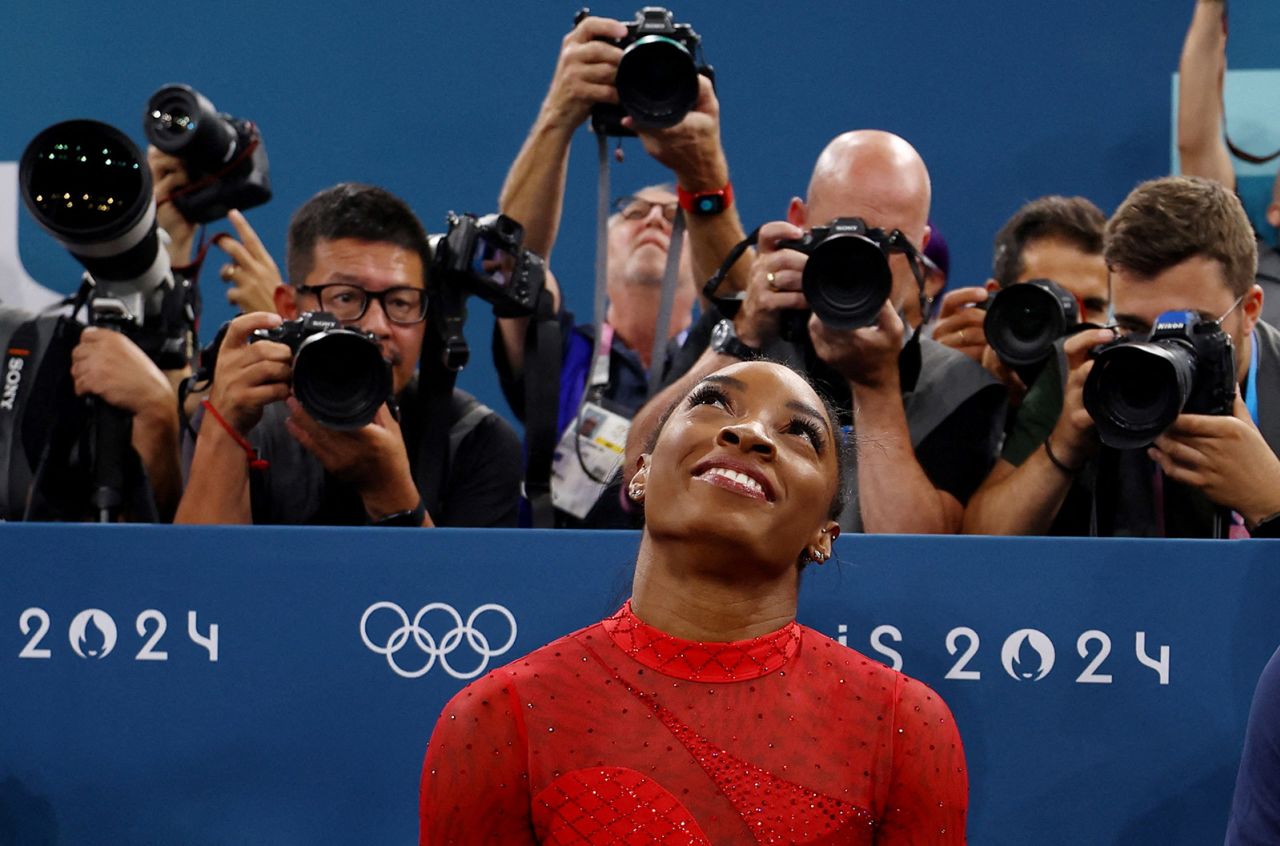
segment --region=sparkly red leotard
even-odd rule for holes
[[[563,638],[471,684],[447,704],[432,734],[421,783],[421,844],[963,844],[968,785],[961,742],[948,708],[930,688],[794,622],[769,635],[729,644],[678,640],[641,622],[627,605],[610,618]]]

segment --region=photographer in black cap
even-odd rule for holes
[[[1197,347],[1181,341],[1131,346],[1131,356],[1117,346],[1099,354],[1094,348],[1113,339],[1113,329],[1091,329],[1069,337],[1062,346],[1065,369],[1056,357],[1030,389],[999,461],[965,511],[965,531],[970,533],[1169,536],[1188,537],[1275,535],[1280,528],[1280,343],[1280,332],[1259,319],[1265,297],[1255,281],[1256,253],[1254,236],[1239,199],[1217,182],[1195,177],[1168,177],[1139,184],[1107,223],[1104,252],[1110,272],[1112,309],[1118,332],[1133,339],[1164,333],[1188,334],[1182,324],[1199,327],[1196,335],[1217,343]],[[1222,394],[1221,408],[1191,414],[1193,398]],[[1219,374],[1209,353],[1216,349],[1227,358]],[[1114,446],[1100,445],[1100,431]]]
[[[564,351],[555,434],[562,439],[553,484],[557,525],[575,527],[625,527],[633,519],[623,512],[612,467],[594,466],[582,453],[607,440],[621,448],[630,419],[649,396],[653,364],[669,341],[688,327],[696,294],[694,280],[709,277],[730,247],[742,237],[719,130],[719,105],[709,76],[695,72],[692,62],[669,39],[663,42],[688,70],[690,107],[669,126],[654,126],[630,116],[604,128],[600,110],[619,104],[619,68],[625,57],[639,68],[639,53],[626,50],[619,43],[634,40],[640,24],[581,15],[574,29],[565,36],[549,91],[501,190],[500,210],[525,224],[525,246],[550,260],[560,222],[571,141],[590,116],[598,133],[638,135],[646,151],[674,173],[676,186],[650,185],[618,200],[608,224],[607,310],[597,339],[592,323],[576,324],[548,274],[548,287],[555,295]],[[522,420],[528,416],[521,378],[528,318],[500,319],[495,337],[495,361],[509,401]],[[665,269],[670,248],[685,247],[667,325],[659,326]],[[673,27],[666,10],[647,9],[636,19],[666,30]],[[672,224],[682,208],[688,237],[673,245],[680,229]],[[607,372],[591,373],[595,354],[607,362]],[[594,439],[584,432],[588,430],[617,435]],[[621,454],[604,455],[605,460],[620,461]],[[736,271],[731,284],[742,284]]]
[[[841,134],[825,147],[814,168],[806,200],[792,199],[786,220],[767,223],[758,232],[758,254],[739,263],[750,270],[745,297],[732,320],[712,309],[694,326],[673,368],[680,378],[644,407],[627,443],[629,470],[665,407],[699,378],[734,361],[761,355],[795,361],[809,371],[836,401],[856,435],[857,476],[854,501],[840,520],[846,530],[923,533],[958,531],[965,500],[985,475],[994,457],[1004,406],[1004,390],[978,365],[958,352],[917,336],[904,344],[911,331],[899,313],[909,296],[920,300],[923,275],[918,252],[927,241],[931,190],[928,172],[917,151],[904,139],[883,131],[858,131]],[[832,221],[859,218],[858,227],[877,228],[881,244],[893,243],[892,256],[876,254],[877,286],[860,277],[858,268],[833,261],[831,295],[864,300],[867,322],[859,328],[838,328],[811,314],[803,279],[815,257],[795,249],[806,235]],[[798,337],[783,337],[796,316],[803,318]]]
[[[175,522],[368,524],[391,526],[514,526],[520,481],[520,444],[508,423],[459,389],[435,403],[434,371],[414,375],[426,337],[428,243],[420,222],[403,202],[380,188],[344,183],[316,195],[299,209],[290,223],[286,264],[292,283],[275,289],[276,311],[288,319],[323,309],[355,333],[328,330],[298,342],[306,324],[283,324],[277,314],[251,313],[230,322],[220,346],[186,488]],[[385,381],[395,398],[374,397],[370,421],[343,422],[348,396],[333,396],[325,381],[331,378],[363,391],[378,373],[361,374],[344,352],[319,359],[303,380],[302,359],[312,339],[341,337],[355,353],[369,343],[359,333],[369,333],[390,372]],[[335,407],[341,412],[336,421],[319,422],[316,411]],[[295,350],[278,339],[292,339]]]

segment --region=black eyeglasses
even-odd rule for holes
[[[661,206],[664,219],[670,223],[674,222],[679,207],[677,201],[663,202],[656,202],[633,196],[625,196],[614,199],[613,207],[624,219],[632,221],[643,219],[648,216],[654,206]]]
[[[403,325],[411,325],[424,321],[427,310],[427,298],[425,289],[405,286],[389,288],[381,291],[369,291],[355,285],[336,283],[313,286],[298,286],[297,292],[316,295],[322,309],[334,315],[338,320],[346,322],[356,321],[363,317],[371,300],[378,300],[391,323]]]

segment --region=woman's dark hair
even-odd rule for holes
[[[836,491],[828,511],[828,519],[838,519],[848,502],[850,487],[848,477],[853,439],[854,435],[850,432],[846,433],[839,424],[840,415],[838,409],[828,396],[815,385],[808,375],[786,362],[765,358],[755,360],[783,366],[800,376],[814,391],[821,401],[834,437],[832,445],[837,461],[837,482]],[[686,392],[665,409],[653,431],[645,443],[644,451],[647,455],[652,453],[669,418],[680,405],[687,400],[690,394]]]

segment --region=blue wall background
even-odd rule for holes
[[[813,160],[828,138],[850,127],[883,127],[900,133],[918,146],[934,174],[935,219],[953,247],[953,284],[977,283],[988,276],[991,237],[1002,221],[1026,199],[1050,192],[1083,193],[1109,211],[1137,181],[1165,173],[1169,165],[1169,79],[1176,63],[1192,2],[1084,0],[1068,4],[958,4],[941,0],[789,5],[753,2],[677,4],[674,11],[703,35],[708,60],[718,68],[725,138],[740,208],[747,227],[781,216],[790,196],[803,192]],[[577,2],[357,3],[349,0],[261,5],[16,0],[0,12],[0,160],[16,160],[33,134],[55,121],[83,115],[111,122],[141,141],[140,116],[148,94],[166,81],[190,82],[223,109],[258,121],[270,152],[276,199],[251,214],[251,222],[280,259],[289,213],[312,193],[340,180],[362,180],[385,185],[411,202],[430,230],[439,230],[447,210],[492,210],[503,176],[539,106]],[[593,138],[583,130],[575,148],[556,269],[580,315],[589,311],[594,177]],[[1280,8],[1274,0],[1235,0],[1229,61],[1234,69],[1274,67]],[[78,280],[79,268],[22,214],[19,246],[29,274],[53,289],[70,290]],[[504,409],[487,357],[490,322],[486,308],[476,307],[469,334],[477,356],[459,384]],[[664,176],[633,140],[613,180],[620,192]],[[205,335],[229,315],[214,271],[205,274]],[[629,18],[638,4],[609,1],[593,5],[594,12]]]

